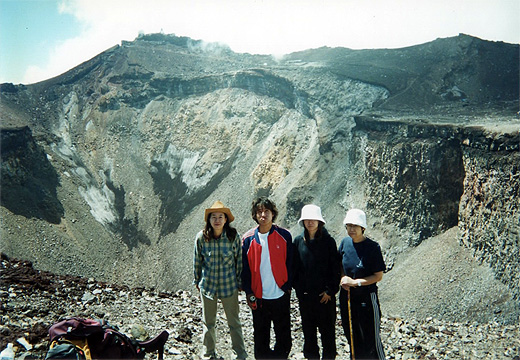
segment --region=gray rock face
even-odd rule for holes
[[[462,127],[440,124],[421,124],[399,121],[384,121],[357,116],[354,133],[357,138],[357,148],[364,149],[357,154],[360,170],[366,177],[367,206],[375,210],[373,214],[381,218],[375,225],[391,223],[403,230],[408,230],[407,240],[413,246],[425,239],[457,225],[461,229],[460,241],[474,250],[477,258],[491,265],[497,277],[510,286],[517,299],[520,295],[518,254],[520,254],[519,238],[520,220],[519,184],[520,136],[518,130],[512,132],[496,123],[493,130],[484,125],[476,127]]]
[[[519,271],[520,237],[520,151],[488,151],[466,147],[464,154],[465,175],[464,186],[465,190],[460,202],[459,225],[461,232],[461,241],[474,249],[475,256],[492,267],[497,277],[511,288],[517,299],[520,297],[520,275]],[[520,143],[517,138],[516,145]]]
[[[302,205],[312,202],[322,206],[330,233],[339,241],[344,235],[342,221],[346,210],[354,206],[367,210],[370,236],[381,243],[390,269],[402,261],[410,246],[419,246],[427,239],[458,226],[457,241],[474,251],[476,257],[492,267],[506,288],[506,302],[519,297],[518,188],[519,121],[518,114],[518,45],[488,42],[464,35],[403,49],[362,51],[323,48],[296,53],[276,62],[272,57],[233,53],[228,49],[174,36],[152,34],[116,46],[60,76],[31,86],[1,84],[2,147],[1,250],[9,255],[30,260],[39,269],[135,286],[145,286],[171,291],[189,288],[192,281],[192,256],[194,236],[203,226],[202,211],[218,199],[232,208],[240,234],[256,224],[250,218],[249,205],[256,195],[270,195],[281,210],[278,222],[297,235],[301,230],[296,223]]]
[[[2,188],[10,190],[1,192],[2,204],[16,214],[29,218],[39,218],[55,224],[59,223],[64,214],[64,209],[57,197],[56,189],[59,182],[59,177],[46,155],[42,147],[37,144],[33,137],[29,127],[13,129],[6,129],[1,132],[2,174]]]

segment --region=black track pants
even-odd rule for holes
[[[385,359],[384,351],[380,335],[380,319],[381,319],[379,302],[377,292],[368,292],[360,294],[352,294],[351,301],[351,307],[353,334],[353,348],[355,359],[376,359],[381,360]],[[352,349],[350,333],[350,325],[348,309],[348,292],[341,288],[340,295],[340,309],[343,328],[348,341]]]

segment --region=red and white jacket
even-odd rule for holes
[[[286,292],[290,290],[292,286],[293,271],[292,267],[293,251],[292,237],[289,231],[274,224],[270,229],[268,237],[269,251],[272,271],[274,278],[278,286],[282,291]],[[258,226],[246,232],[242,238],[242,260],[243,264],[242,275],[242,287],[246,294],[254,294],[256,298],[262,299],[262,281],[260,273],[260,268],[262,248],[258,233]]]

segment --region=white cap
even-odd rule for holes
[[[319,206],[313,205],[306,205],[302,208],[301,212],[301,216],[298,222],[301,225],[303,225],[302,221],[305,220],[316,220],[320,221],[324,224],[326,223],[322,216],[321,210]]]
[[[343,222],[344,225],[349,224],[358,225],[364,228],[365,230],[367,227],[366,219],[366,215],[362,210],[356,209],[352,209],[347,212],[345,219],[344,218]]]

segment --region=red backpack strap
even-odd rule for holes
[[[160,334],[156,336],[156,337],[146,341],[141,341],[138,343],[139,347],[143,349],[147,353],[158,351],[158,360],[163,360],[164,346],[169,337],[169,333],[164,329]]]

